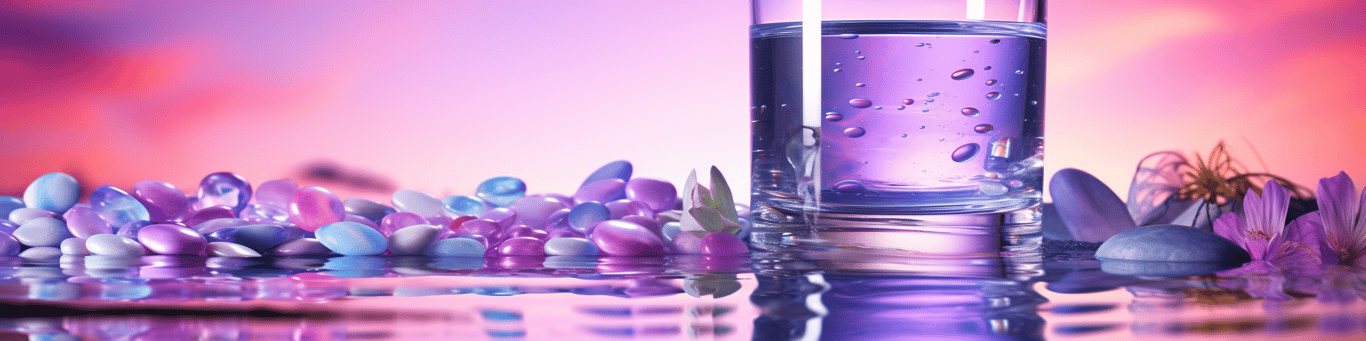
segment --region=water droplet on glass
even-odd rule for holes
[[[840,72],[843,70],[839,68],[835,68],[837,69],[833,69],[832,72]]]
[[[918,128],[920,129],[924,129],[927,127],[923,125]]]
[[[931,110],[927,108],[923,108],[921,111],[924,113],[927,113]]]
[[[995,100],[1000,98],[1000,93],[998,92],[990,92],[986,94],[986,98],[990,100]]]
[[[1004,194],[1008,192],[1008,188],[1004,185],[998,182],[994,181],[983,181],[979,187],[980,192],[985,195],[995,196]]]
[[[860,60],[863,60],[867,57],[865,56],[857,56],[856,58]]]
[[[925,101],[925,103],[931,103],[935,101],[935,99],[933,98],[926,98]]]
[[[1016,70],[1014,73],[1018,75],[1023,75],[1024,73],[1024,71],[1020,70]]]
[[[901,137],[904,138],[908,137],[908,134],[902,134]]]
[[[833,188],[836,192],[845,193],[857,193],[861,192],[865,190],[864,186],[860,183],[856,181],[852,180],[847,180],[836,183]]]
[[[973,76],[975,72],[973,69],[968,68],[966,69],[961,69],[956,71],[951,74],[951,78],[954,80],[964,80],[969,78]]]
[[[908,105],[910,105],[914,103],[914,100],[912,99],[904,99],[903,102],[903,104]]]
[[[961,108],[961,113],[966,116],[971,117],[977,117],[979,114],[979,110],[973,107],[966,107],[962,109]]]
[[[986,70],[990,70],[993,68],[990,66],[986,66],[982,69]]]
[[[881,110],[882,108],[882,106],[874,106],[873,108],[876,110]]]
[[[853,39],[858,38],[858,35],[856,34],[843,34],[839,35],[839,38],[844,39]]]
[[[993,39],[989,41],[989,43],[994,44],[996,44],[1000,42],[1002,40],[998,39]]]
[[[974,130],[978,133],[986,133],[990,132],[994,130],[993,126],[989,124],[980,124],[976,126],[975,125]]]
[[[837,122],[843,119],[843,118],[842,114],[840,114],[833,112],[829,112],[825,114],[825,119],[832,122]]]
[[[901,105],[897,107],[897,110],[904,110],[905,108],[905,106],[903,105]]]
[[[951,159],[955,162],[964,162],[972,159],[976,155],[980,148],[980,146],[976,143],[969,143],[959,147],[952,152]]]
[[[922,47],[926,45],[925,43],[918,43],[914,46],[918,47]]]
[[[849,100],[849,104],[854,107],[859,108],[866,108],[872,105],[871,101],[867,99],[856,98]]]
[[[854,53],[857,54],[861,54],[861,51],[857,50],[855,50]]]
[[[973,53],[980,53],[980,51],[978,50],[974,50]]]
[[[858,87],[865,87],[866,84],[864,83],[856,83],[855,86]]]
[[[937,92],[933,92],[928,94],[927,93],[927,97],[934,97],[939,95],[941,93]]]
[[[996,84],[998,80],[994,79],[988,79],[985,84],[989,86],[992,86]]]
[[[844,134],[849,137],[853,138],[857,138],[862,136],[866,133],[864,129],[860,127],[851,127],[844,130]]]

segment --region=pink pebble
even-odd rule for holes
[[[658,222],[653,219],[641,216],[633,215],[621,217],[621,220],[637,224],[658,235],[662,238],[663,234],[661,229],[662,227]]]
[[[500,227],[505,228],[512,226],[516,221],[518,215],[516,211],[508,208],[500,208],[502,207],[489,210],[478,216],[479,218],[496,222]]]
[[[323,188],[314,186],[308,186],[295,191],[289,200],[288,209],[290,221],[306,231],[312,232],[323,226],[333,223],[340,222],[345,219],[345,209],[341,200],[329,191]]]
[[[187,226],[195,226],[201,223],[220,218],[237,218],[231,207],[223,206],[210,206],[196,211],[187,213],[187,217],[181,222]]]
[[[548,233],[523,225],[517,225],[507,230],[502,236],[506,238],[527,237],[535,238],[543,241],[548,239]]]
[[[150,221],[159,223],[177,220],[189,209],[190,200],[186,197],[185,193],[173,185],[165,182],[148,180],[136,183],[131,189],[130,194],[146,207],[149,211]]]
[[[544,242],[538,239],[530,237],[516,237],[507,239],[500,243],[497,249],[499,255],[506,256],[545,256],[544,249]]]
[[[672,240],[673,250],[679,254],[702,254],[701,247],[701,239],[689,232],[683,231],[675,235]]]
[[[256,203],[261,204],[270,205],[283,208],[288,206],[292,197],[299,187],[293,180],[287,179],[278,179],[264,182],[257,187],[254,196]]]
[[[90,207],[82,206],[74,206],[62,215],[71,234],[76,237],[84,239],[97,234],[104,234],[113,233],[113,228]]]
[[[636,215],[650,218],[654,218],[654,211],[647,205],[643,203],[627,199],[623,199],[610,202],[605,204],[611,214],[611,219],[620,219],[623,217],[631,215]]]
[[[485,219],[475,219],[462,223],[458,232],[461,235],[467,235],[492,236],[498,234],[502,229],[497,222]]]
[[[626,198],[635,201],[644,203],[655,212],[659,212],[673,209],[677,201],[677,189],[672,183],[662,180],[646,178],[633,178],[626,184],[625,191]]]
[[[195,230],[183,226],[168,224],[156,224],[141,228],[137,233],[137,239],[148,250],[158,254],[190,254],[194,255],[203,254],[207,245],[207,240]]]
[[[743,241],[734,235],[728,233],[715,232],[705,235],[700,241],[700,250],[703,255],[729,256],[745,254],[749,252],[748,248]]]
[[[379,231],[386,236],[390,235],[399,229],[409,226],[430,223],[427,219],[415,213],[409,212],[397,212],[387,215],[381,219]]]
[[[608,220],[594,224],[591,238],[602,254],[614,256],[659,256],[667,254],[665,242],[656,234],[637,224],[619,220]]]

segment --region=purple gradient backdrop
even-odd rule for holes
[[[0,6],[0,52],[0,190],[0,194],[17,195],[35,177],[54,170],[76,174],[89,186],[111,184],[125,188],[142,179],[163,179],[191,191],[204,174],[225,170],[239,172],[255,183],[283,177],[324,185],[342,195],[384,199],[392,189],[409,188],[440,195],[471,193],[479,181],[502,174],[523,177],[533,192],[571,192],[594,167],[619,158],[634,161],[637,175],[682,182],[689,169],[719,165],[740,193],[748,191],[748,0],[641,1],[586,1],[483,0],[439,2],[300,2],[158,1],[86,3],[14,2]],[[1094,173],[1123,196],[1136,162],[1156,150],[1208,151],[1221,139],[1253,171],[1263,171],[1258,153],[1270,171],[1312,188],[1318,179],[1342,171],[1366,181],[1366,162],[1357,150],[1366,137],[1366,45],[1366,3],[1359,1],[1104,1],[1057,0],[1050,3],[1047,172],[1071,166]],[[332,179],[304,178],[310,163],[331,161]]]

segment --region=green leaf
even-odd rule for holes
[[[698,207],[689,210],[689,214],[708,232],[721,232],[728,226],[727,221],[722,217],[718,211],[711,207]]]
[[[716,166],[712,166],[710,172],[713,195],[713,202],[708,205],[717,209],[723,217],[733,222],[738,222],[738,215],[735,206],[732,193],[724,177]]]

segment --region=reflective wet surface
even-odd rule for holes
[[[1354,269],[1332,269],[1318,277],[1251,276],[1226,278],[1206,276],[1172,278],[1124,276],[1107,273],[1086,249],[1068,251],[1046,248],[1042,260],[982,259],[901,259],[849,256],[757,253],[751,257],[516,257],[494,258],[362,257],[243,259],[170,256],[115,258],[97,256],[0,260],[0,339],[63,340],[434,340],[446,339],[531,340],[606,339],[839,340],[951,339],[955,340],[1196,338],[1201,339],[1349,339],[1366,337],[1366,308],[1358,299],[1366,285]]]

